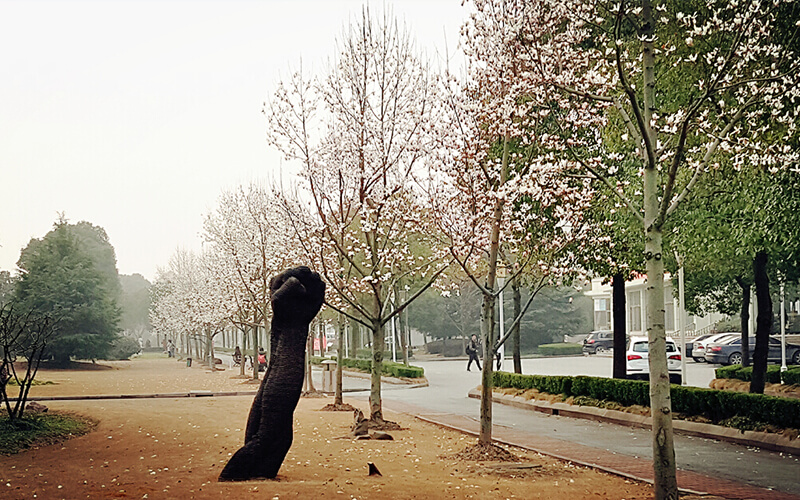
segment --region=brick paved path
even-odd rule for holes
[[[539,436],[503,426],[494,426],[493,430],[494,441],[531,450],[550,456],[595,468],[626,477],[649,482],[653,482],[653,469],[651,460],[628,456],[579,444],[557,439]],[[678,470],[677,476],[680,489],[688,492],[709,494],[730,499],[778,500],[800,500],[800,495],[759,488],[746,484],[707,476],[689,471]],[[477,436],[480,428],[479,422],[475,419],[448,413],[437,413],[411,404],[394,401],[384,401],[384,406],[392,410],[414,415],[422,420]]]

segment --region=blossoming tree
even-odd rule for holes
[[[427,66],[416,51],[407,31],[387,12],[377,19],[365,9],[361,18],[349,24],[338,44],[339,51],[325,76],[311,81],[298,72],[282,83],[264,110],[269,119],[269,139],[287,158],[300,164],[301,189],[310,209],[305,215],[291,209],[292,220],[309,221],[308,213],[314,216],[302,232],[306,237],[305,250],[317,253],[315,262],[328,285],[326,304],[368,328],[372,334],[372,367],[370,401],[370,419],[375,426],[384,426],[381,397],[381,374],[385,344],[385,326],[428,287],[447,268],[430,237],[430,210],[420,188],[429,181],[428,165],[433,146],[432,129],[437,120],[436,87]],[[411,288],[403,301],[398,301],[393,291],[400,285]],[[421,246],[426,252],[414,251]]]
[[[475,9],[462,31],[468,64],[466,79],[449,78],[446,82],[448,88],[449,120],[443,122],[448,131],[441,133],[446,142],[437,185],[431,192],[437,206],[434,211],[440,231],[446,235],[449,252],[482,293],[481,331],[487,356],[482,369],[481,426],[478,447],[490,446],[492,438],[492,363],[497,349],[514,330],[513,325],[502,339],[496,335],[494,313],[496,299],[502,287],[498,282],[499,270],[507,269],[513,282],[523,273],[534,277],[535,285],[527,303],[516,315],[513,323],[518,323],[537,291],[545,284],[565,279],[573,267],[570,262],[581,242],[586,243],[581,215],[591,196],[588,180],[568,175],[575,161],[562,155],[568,146],[580,147],[593,138],[592,131],[603,118],[577,112],[573,125],[576,134],[568,144],[550,117],[549,98],[544,87],[532,84],[521,58],[522,49],[507,41],[516,34],[515,17],[504,8],[524,9],[526,5],[496,5],[490,2],[475,2]]]
[[[704,174],[724,161],[738,167],[747,163],[769,170],[796,166],[798,161],[797,138],[800,59],[795,50],[798,33],[798,7],[795,2],[747,0],[693,2],[548,0],[530,2],[497,0],[477,3],[481,8],[504,12],[515,32],[500,42],[518,50],[516,62],[524,68],[524,77],[557,90],[550,95],[552,117],[565,124],[574,123],[574,113],[592,109],[618,121],[622,126],[605,128],[594,148],[571,148],[567,151],[589,174],[607,185],[639,221],[642,231],[647,278],[646,299],[646,326],[650,340],[650,382],[656,498],[677,498],[668,373],[665,353],[664,270],[664,227]],[[634,165],[642,181],[629,192],[614,179],[618,168]],[[607,147],[612,140],[618,147]]]

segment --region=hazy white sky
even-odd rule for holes
[[[285,165],[264,139],[265,119],[260,110],[280,77],[297,67],[302,56],[304,68],[320,69],[334,53],[334,42],[348,20],[360,13],[364,1],[106,0],[84,1],[0,0],[0,251],[0,269],[15,270],[20,251],[32,237],[44,237],[62,211],[71,222],[85,220],[105,228],[115,248],[120,274],[139,273],[152,280],[158,266],[164,266],[177,247],[199,249],[203,216],[213,209],[221,191],[252,180],[291,174],[292,167]],[[459,28],[467,12],[459,0],[400,0],[388,5],[416,36],[418,45],[432,55],[444,52],[445,39],[451,53],[456,50]],[[383,2],[370,2],[373,13],[383,8]]]

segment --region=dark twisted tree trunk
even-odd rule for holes
[[[321,307],[324,297],[325,285],[316,274],[306,267],[297,267],[272,278],[270,285],[273,314],[271,329],[271,354],[267,370],[251,409],[246,428],[244,446],[233,455],[219,476],[219,481],[241,481],[262,478],[275,478],[293,441],[293,413],[299,400],[303,383],[305,350],[309,324]]]
[[[755,334],[756,340],[753,356],[753,369],[750,389],[751,393],[763,394],[765,388],[769,337],[773,321],[772,303],[769,291],[769,278],[767,274],[767,268],[768,255],[763,251],[757,253],[754,262],[754,283],[756,292],[757,306],[756,330]]]
[[[613,360],[612,377],[616,379],[623,379],[627,378],[626,364],[626,308],[625,279],[623,273],[615,273],[612,279],[612,303],[613,325]]]

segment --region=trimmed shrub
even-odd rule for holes
[[[786,371],[782,373],[782,377],[783,383],[791,385],[796,384],[800,384],[800,366],[793,366]]]
[[[753,366],[743,367],[740,365],[731,365],[718,368],[715,371],[715,376],[719,378],[736,379],[748,382],[752,381]],[[781,382],[780,365],[768,365],[766,375],[766,382],[775,384]]]
[[[734,375],[740,368],[741,370],[741,365],[730,365],[728,366],[722,366],[715,369],[715,377],[723,379],[724,378],[738,378]]]
[[[397,363],[390,361],[383,361],[382,366],[382,373],[389,376],[409,378],[420,378],[424,377],[424,369],[416,366],[406,366],[401,363]],[[352,368],[367,372],[371,372],[372,363],[370,359],[348,358],[342,358],[342,367]],[[322,360],[331,359],[336,360],[336,357],[325,358],[317,356],[313,356],[311,360],[313,364],[321,364]]]
[[[567,355],[582,354],[582,344],[566,343],[555,343],[553,344],[543,344],[538,346],[537,353],[544,356]]]
[[[800,400],[755,394],[671,385],[672,410],[689,416],[696,415],[706,416],[715,422],[720,422],[736,417],[741,417],[753,422],[760,422],[786,428],[800,428]],[[533,389],[552,394],[561,394],[567,397],[583,397],[616,402],[626,406],[633,405],[649,406],[649,383],[645,381],[624,380],[582,376],[573,377],[513,374],[504,372],[494,372],[494,387],[510,387],[524,390]],[[800,376],[800,369],[792,372]]]

